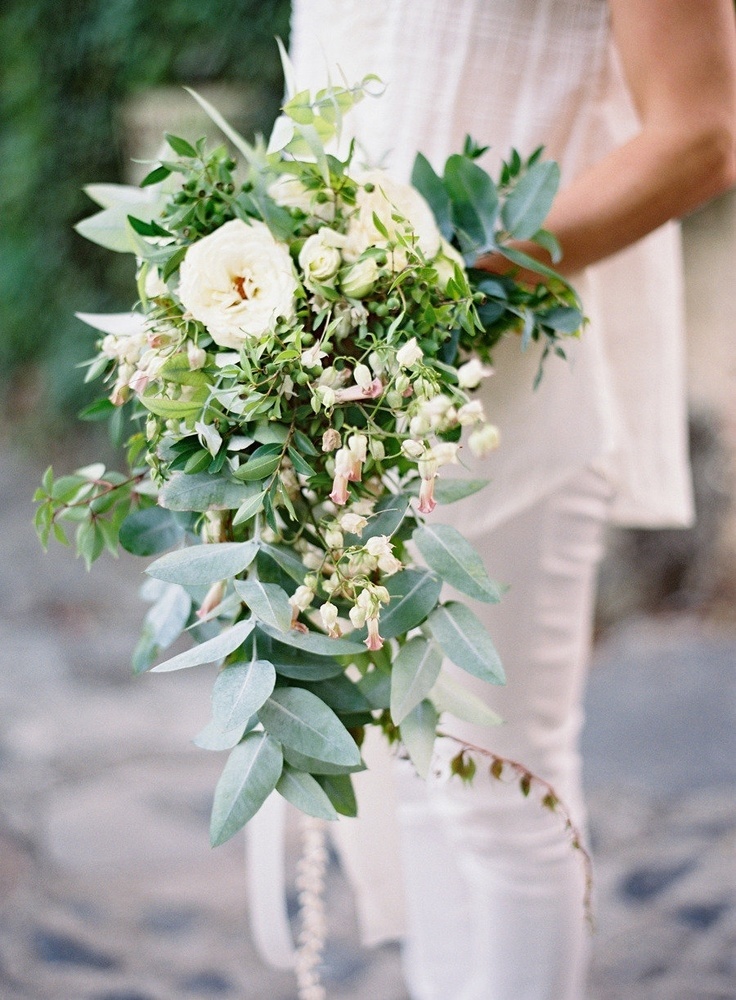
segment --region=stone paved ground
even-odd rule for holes
[[[208,806],[223,761],[188,742],[206,721],[210,678],[204,671],[131,679],[127,662],[142,610],[135,593],[141,563],[103,561],[90,575],[58,546],[43,558],[29,527],[29,500],[39,471],[8,450],[0,455],[0,709],[4,723],[0,740],[0,996],[5,1000],[263,1000],[295,1000],[292,976],[263,967],[248,940],[240,837],[213,852],[207,844]],[[736,631],[717,631],[690,618],[636,621],[619,627],[598,650],[589,695],[586,753],[596,867],[598,929],[590,1000],[736,1000]],[[368,952],[359,949],[344,880],[333,862],[329,880],[330,941],[325,974],[330,1000],[407,1000],[395,947]]]

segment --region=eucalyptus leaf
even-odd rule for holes
[[[463,721],[482,726],[491,727],[502,723],[502,718],[489,707],[482,699],[466,688],[460,683],[443,671],[439,675],[430,695],[433,702],[440,712],[446,712]]]
[[[366,769],[362,761],[356,765],[341,765],[329,763],[300,753],[289,746],[283,745],[284,760],[297,769],[315,775],[343,775],[359,772]]]
[[[214,721],[223,730],[231,730],[245,725],[264,703],[274,690],[276,679],[276,670],[271,662],[261,659],[229,664],[220,671],[214,685],[212,695],[212,708]]]
[[[402,494],[385,497],[376,504],[373,515],[368,518],[368,524],[357,541],[364,542],[373,537],[382,535],[391,536],[400,526],[406,514],[410,500],[409,496]]]
[[[388,639],[403,634],[423,621],[438,602],[441,590],[441,580],[434,574],[424,570],[407,569],[396,574],[385,582],[392,600],[381,614],[379,630],[382,637]]]
[[[236,591],[255,616],[262,623],[266,623],[282,633],[290,628],[292,613],[288,596],[282,588],[276,585],[251,579],[246,581],[235,581],[234,586]]]
[[[420,777],[424,779],[428,777],[432,759],[437,726],[439,718],[437,711],[431,701],[425,699],[412,710],[404,719],[400,727],[401,738]]]
[[[251,519],[263,509],[265,499],[267,490],[260,492],[256,492],[242,503],[238,508],[232,522],[233,526],[237,526],[246,522]]]
[[[453,220],[464,252],[479,252],[495,246],[495,229],[498,213],[498,196],[494,185],[489,175],[470,159],[456,153],[447,160],[444,175],[444,185],[452,201]]]
[[[252,729],[251,720],[245,725],[241,725],[231,730],[224,730],[219,727],[215,720],[211,720],[191,741],[201,749],[218,752],[231,749],[240,742],[246,730]],[[256,718],[253,724],[258,723]]]
[[[257,713],[266,731],[286,745],[302,753],[331,763],[349,765],[360,763],[360,752],[355,742],[333,711],[315,695],[305,689],[295,688],[277,688]]]
[[[214,662],[222,659],[240,647],[253,629],[254,625],[253,621],[249,619],[238,623],[225,630],[218,635],[201,643],[186,651],[152,668],[152,672],[168,672]]]
[[[291,647],[275,641],[257,631],[259,650],[263,641],[270,642],[268,657],[273,663],[279,675],[293,679],[308,681],[318,681],[337,676],[343,672],[343,667],[333,658],[308,652]]]
[[[345,638],[333,638],[314,632],[304,633],[294,629],[283,632],[265,622],[261,622],[258,627],[269,636],[285,644],[308,653],[313,653],[318,656],[328,657],[357,655],[365,653],[365,646],[360,642]]]
[[[150,556],[171,548],[179,543],[184,539],[188,525],[188,519],[178,514],[155,505],[129,514],[121,524],[119,532],[120,545],[127,551],[137,556]]]
[[[531,239],[541,227],[548,214],[559,184],[560,173],[557,164],[551,161],[538,161],[529,168],[516,184],[503,205],[501,212],[501,217],[505,228],[511,237],[522,240]]]
[[[295,769],[285,763],[281,776],[276,786],[276,790],[288,801],[302,812],[314,817],[327,820],[338,820],[338,814],[326,793],[312,775]]]
[[[391,688],[391,674],[378,669],[374,669],[364,675],[359,682],[360,689],[364,693],[372,708],[378,710],[385,710],[390,708]]]
[[[290,577],[298,583],[303,583],[307,570],[299,557],[295,555],[292,549],[284,547],[265,543],[261,543],[261,551],[265,553]]]
[[[337,812],[344,816],[353,818],[357,816],[357,802],[350,775],[319,775],[315,778],[326,793]]]
[[[490,480],[486,479],[468,479],[442,478],[438,477],[435,481],[434,497],[438,504],[445,505],[459,501],[479,491],[489,484]]]
[[[183,420],[200,415],[206,401],[207,395],[207,389],[195,390],[193,399],[168,399],[155,394],[148,396],[144,394],[138,398],[144,407],[155,415],[168,419]]]
[[[248,567],[253,561],[258,551],[258,542],[254,540],[243,542],[224,542],[191,546],[168,553],[158,559],[146,569],[147,574],[157,579],[188,586],[203,586],[234,577]]]
[[[454,232],[451,201],[442,179],[437,175],[429,162],[423,154],[418,153],[415,160],[411,177],[411,183],[423,196],[431,208],[438,227],[443,237],[447,240],[451,240]]]
[[[260,446],[234,474],[236,479],[244,481],[260,481],[272,475],[279,466],[282,456],[282,450],[281,445],[273,443]]]
[[[412,539],[426,563],[448,583],[456,589],[477,600],[497,604],[501,597],[501,589],[488,576],[480,556],[460,532],[448,525],[429,523],[419,527],[413,532]]]
[[[260,493],[259,486],[237,483],[223,475],[215,476],[205,473],[189,475],[176,471],[162,487],[159,497],[159,505],[171,510],[204,512],[211,510],[236,510],[247,500]]]
[[[249,734],[232,750],[215,790],[210,829],[210,839],[213,847],[222,844],[247,823],[257,812],[274,789],[281,775],[283,764],[282,752],[277,742],[265,733],[255,732]]]
[[[342,672],[332,678],[310,683],[309,690],[315,694],[337,713],[341,715],[357,714],[371,710],[372,706],[357,684]]]
[[[437,646],[423,637],[418,636],[411,639],[403,646],[394,662],[391,674],[391,716],[395,725],[400,725],[409,713],[428,696],[438,678],[442,664],[442,654]]]
[[[505,684],[505,677],[502,665],[491,639],[483,625],[469,608],[458,602],[449,602],[433,610],[427,621],[426,626],[449,659],[459,667],[474,676],[493,684]]]
[[[135,254],[137,250],[137,244],[135,234],[127,219],[127,211],[123,206],[105,209],[77,223],[74,227],[78,234],[94,243],[114,252]]]

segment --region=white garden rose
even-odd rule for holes
[[[321,193],[328,196],[328,200],[317,200],[317,192],[308,190],[299,178],[289,174],[282,174],[267,187],[267,193],[279,206],[287,208],[298,208],[306,214],[316,217],[326,222],[333,222],[335,214],[334,200],[330,200],[331,191]]]
[[[395,181],[382,171],[373,170],[363,173],[358,180],[356,210],[350,218],[343,255],[346,260],[356,260],[364,250],[372,246],[385,247],[396,242],[399,234],[411,245],[416,246],[427,259],[432,259],[439,252],[441,239],[432,212],[424,198],[413,187]],[[388,266],[394,271],[402,270],[408,264],[407,252],[399,246],[388,254]],[[389,234],[389,242],[375,226],[374,213]],[[401,216],[405,221],[397,222],[394,216]]]
[[[327,227],[323,227],[318,232],[307,238],[299,254],[299,264],[304,275],[304,282],[307,287],[313,290],[315,285],[331,285],[342,263],[340,248],[345,243],[345,236]]]
[[[291,320],[295,312],[295,297],[298,287],[288,248],[275,240],[267,226],[256,220],[248,224],[241,220],[232,220],[190,247],[181,265],[179,296],[186,310],[206,327],[215,342],[220,346],[238,349],[244,341],[262,336],[270,330],[279,316]]]

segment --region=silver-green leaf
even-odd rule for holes
[[[257,713],[266,731],[286,745],[305,755],[336,764],[352,765],[360,763],[360,751],[355,741],[332,710],[314,694],[302,688],[277,688]]]
[[[422,701],[426,698],[435,684],[442,665],[442,654],[435,644],[420,636],[416,636],[403,646],[393,664],[391,675],[391,715],[395,725],[400,725],[408,714]]]
[[[282,632],[290,629],[292,614],[287,593],[276,584],[263,583],[259,580],[236,581],[234,584],[235,590],[259,621],[265,623]]]
[[[254,627],[253,619],[249,619],[238,623],[210,639],[198,644],[189,650],[175,656],[152,668],[152,672],[168,672],[218,661],[234,651],[241,646]]]
[[[274,690],[276,679],[276,672],[273,664],[266,660],[256,659],[246,662],[239,662],[227,665],[218,675],[212,691],[212,708],[214,720],[222,730],[229,730],[244,726],[253,714],[257,712]]]
[[[210,829],[211,846],[217,846],[225,842],[252,818],[275,788],[281,774],[283,763],[281,748],[267,733],[255,732],[249,734],[232,750],[215,790]]]
[[[501,591],[498,585],[489,578],[480,556],[459,531],[449,525],[435,524],[426,524],[417,528],[413,533],[412,538],[427,565],[457,590],[475,599],[489,603],[497,603],[501,597]]]
[[[256,556],[259,544],[253,540],[244,542],[227,542],[192,546],[169,553],[161,557],[149,566],[146,572],[154,578],[187,586],[205,586],[221,580],[232,578],[247,568]]]
[[[431,692],[431,699],[440,712],[446,712],[463,721],[476,725],[491,727],[502,723],[502,718],[496,713],[479,697],[444,672],[441,672]]]
[[[432,758],[438,720],[438,714],[431,701],[425,699],[410,712],[403,721],[400,727],[401,738],[419,775],[425,780],[428,776]]]
[[[326,793],[312,775],[296,770],[285,763],[281,776],[276,786],[276,790],[289,802],[304,813],[311,816],[327,820],[335,820],[339,818]]]
[[[450,602],[435,609],[426,621],[426,626],[447,657],[459,667],[474,676],[493,684],[502,684],[506,682],[503,668],[490,636],[475,614],[466,606],[458,602]]]

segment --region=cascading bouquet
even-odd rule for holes
[[[36,495],[38,534],[66,541],[64,524],[76,525],[77,552],[90,564],[106,549],[158,557],[148,568],[144,596],[152,601],[134,657],[134,670],[170,671],[217,662],[210,724],[194,741],[205,749],[231,751],[214,796],[211,843],[223,843],[254,815],[274,789],[310,816],[332,819],[356,813],[350,775],[363,767],[360,747],[366,726],[376,726],[403,743],[420,773],[426,773],[440,713],[493,724],[493,713],[442,671],[443,657],[489,684],[504,681],[493,643],[474,613],[460,601],[441,601],[442,582],[478,601],[497,602],[501,592],[460,532],[429,517],[437,504],[455,502],[485,486],[485,481],[442,477],[443,467],[459,463],[462,445],[481,457],[497,445],[497,433],[473,391],[489,373],[490,350],[499,337],[512,332],[562,354],[561,339],[578,331],[583,321],[575,294],[563,280],[509,245],[529,238],[554,250],[554,241],[541,227],[557,185],[557,168],[536,154],[525,162],[514,152],[497,186],[475,161],[481,151],[469,140],[439,176],[419,154],[410,187],[375,169],[359,169],[354,147],[343,160],[324,148],[339,135],[342,117],[374,82],[369,76],[357,86],[296,93],[284,107],[269,147],[245,142],[201,97],[196,98],[243,158],[238,166],[229,149],[167,135],[169,151],[137,187],[95,184],[87,190],[103,209],[77,226],[82,236],[137,258],[137,304],[132,314],[80,317],[103,334],[86,376],[106,380],[106,396],[81,414],[89,419],[129,417],[135,428],[127,443],[128,473],[95,464],[56,479],[49,468]],[[536,289],[465,266],[489,249],[546,276]],[[186,631],[196,644],[154,666],[163,651]]]

